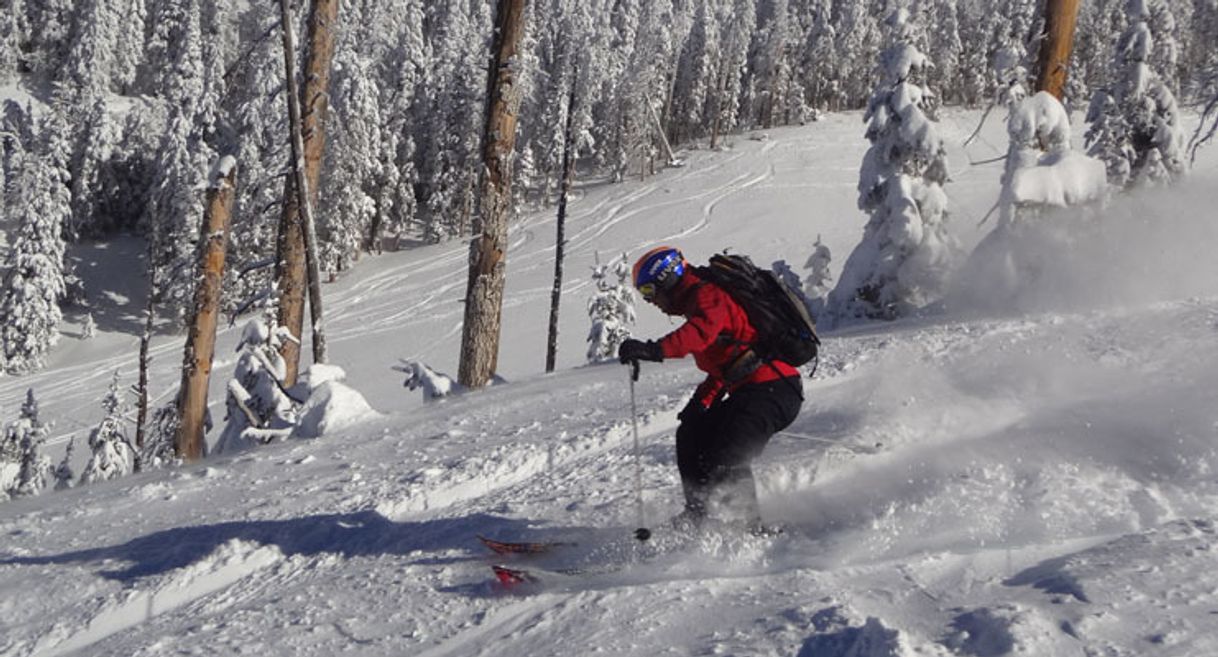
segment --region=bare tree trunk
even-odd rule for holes
[[[143,463],[142,453],[146,440],[146,429],[149,406],[148,373],[150,362],[150,344],[155,322],[155,300],[157,281],[154,258],[157,248],[157,241],[154,236],[152,248],[149,252],[150,280],[148,296],[145,311],[145,326],[140,340],[138,362],[138,382],[134,389],[137,399],[137,415],[136,422],[134,471],[142,471]],[[153,227],[154,235],[157,229]]]
[[[147,423],[149,412],[149,391],[150,345],[155,326],[156,310],[156,299],[158,295],[159,279],[159,270],[156,263],[161,247],[160,228],[158,222],[152,221],[150,228],[150,241],[148,246],[147,263],[149,270],[149,286],[146,300],[144,329],[140,341],[138,361],[139,372],[135,391],[137,398],[137,408],[134,471],[142,471],[143,463],[143,449],[146,443]]]
[[[180,420],[174,449],[181,459],[195,460],[203,456],[204,436],[209,381],[215,349],[215,337],[219,314],[219,305],[228,239],[236,173],[236,161],[230,157],[224,157],[213,172],[207,196],[206,209],[200,240],[198,269],[192,321],[186,342],[179,399]]]
[[[470,245],[470,265],[465,307],[459,376],[460,383],[469,388],[480,388],[487,384],[497,369],[507,248],[507,224],[511,200],[511,162],[515,143],[519,95],[516,88],[516,55],[524,28],[526,0],[498,0],[492,60],[488,76],[488,104],[484,143],[485,178],[482,185],[481,216]]]
[[[677,161],[671,146],[666,136],[666,132],[660,119],[649,96],[647,96],[646,102],[650,115],[654,122],[656,133],[664,147],[670,164]]]
[[[575,145],[574,124],[576,91],[573,83],[568,99],[566,123],[564,133],[563,166],[563,177],[557,212],[556,226],[555,271],[551,300],[546,361],[546,373],[553,372],[555,368],[558,337],[558,324],[563,274],[565,243],[565,224],[567,205],[575,170]],[[578,79],[578,67],[573,73],[573,79]]]
[[[287,179],[277,242],[276,280],[279,293],[278,323],[288,328],[297,339],[302,339],[304,300],[307,287],[313,331],[313,353],[315,362],[325,362],[325,335],[321,325],[323,318],[312,206],[316,202],[325,143],[324,122],[328,107],[328,86],[334,50],[334,28],[337,20],[338,0],[312,0],[308,34],[308,49],[306,57],[306,77],[303,89],[297,91],[294,22],[290,0],[280,0],[288,87],[289,114],[292,133],[292,174]],[[298,375],[301,344],[287,339],[281,348],[286,364],[285,385],[293,385]]]
[[[1065,85],[1067,80],[1072,44],[1079,4],[1078,0],[1047,0],[1045,8],[1045,37],[1041,44],[1038,61],[1037,91],[1048,91],[1059,99],[1063,99]]]

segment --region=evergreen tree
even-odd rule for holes
[[[748,54],[755,27],[754,0],[732,0],[733,4],[723,22],[724,42],[717,86],[712,99],[712,137],[734,131],[747,119],[742,114],[742,108],[755,102],[747,92],[744,75],[748,68]],[[803,115],[804,105],[802,86],[791,78],[791,68],[789,61],[791,44],[788,43],[782,54],[778,72],[775,81],[780,97],[776,106],[784,115],[784,121],[789,123],[792,110]],[[780,36],[786,38],[792,36],[784,29]]]
[[[62,113],[53,110],[40,136],[40,150],[23,158],[21,172],[14,191],[13,206],[19,212],[17,233],[6,256],[4,281],[0,294],[0,364],[8,372],[25,373],[40,369],[59,336],[58,327],[62,317],[59,305],[65,294],[63,227],[71,212],[67,183],[70,177],[66,169],[67,157],[63,141],[64,127]]]
[[[0,84],[16,78],[22,65],[22,59],[21,44],[27,39],[26,34],[28,30],[25,13],[24,0],[10,0],[5,5],[5,11],[0,12]]]
[[[27,0],[12,9],[16,11],[25,10],[25,42],[19,45],[24,54],[24,67],[31,72],[51,78],[60,70],[64,62],[71,36],[74,0]]]
[[[115,371],[106,396],[103,398],[102,405],[105,415],[98,425],[91,431],[88,441],[92,454],[81,476],[80,483],[84,484],[114,479],[130,474],[133,468],[135,455],[127,438],[122,416],[124,411],[119,392],[119,374]]]
[[[19,480],[22,458],[22,447],[19,433],[8,429],[16,422],[8,424],[0,435],[0,501],[8,500],[15,489]]]
[[[423,184],[423,203],[426,210],[424,236],[431,243],[467,233],[472,227],[478,173],[481,168],[480,157],[481,132],[485,124],[486,66],[485,53],[489,51],[490,19],[490,3],[451,3],[435,9],[434,18],[436,26],[432,41],[433,53],[426,82],[427,93],[418,99],[426,107],[419,113],[421,133],[424,137],[420,173]]]
[[[1113,77],[1110,69],[1117,40],[1126,27],[1125,15],[1122,8],[1126,0],[1096,0],[1080,4],[1071,59],[1071,68],[1067,86],[1069,98],[1093,98],[1098,91],[1109,86]]]
[[[832,107],[837,110],[857,107],[864,104],[869,92],[868,85],[875,56],[880,50],[882,36],[879,25],[868,4],[864,2],[844,2],[837,6],[836,49],[840,66],[836,72],[838,97]]]
[[[143,445],[139,449],[139,462],[142,469],[157,469],[180,463],[180,459],[177,457],[175,443],[180,425],[181,415],[175,394],[173,401],[154,410]],[[210,420],[205,426],[210,427]]]
[[[29,389],[18,420],[7,429],[20,444],[21,450],[21,461],[13,496],[18,497],[36,495],[46,488],[50,481],[53,471],[50,459],[41,453],[41,448],[49,434],[49,428],[38,418],[38,405],[31,388]]]
[[[672,114],[675,125],[675,134],[682,138],[705,135],[709,132],[712,110],[707,101],[717,92],[718,71],[723,64],[722,47],[717,6],[718,2],[708,1],[699,3],[693,19],[691,30],[685,44],[676,73]]]
[[[86,314],[82,327],[81,338],[86,340],[94,338],[96,335],[96,324],[91,312]]]
[[[182,326],[187,321],[194,293],[194,258],[203,211],[202,187],[207,166],[202,156],[210,151],[194,132],[189,115],[175,107],[157,155],[156,180],[152,189],[148,209],[150,222],[155,222],[162,235],[160,252],[153,254],[156,261],[154,265],[163,272],[157,291],[166,313]]]
[[[75,435],[69,441],[64,456],[54,470],[53,475],[55,483],[54,490],[65,490],[72,487],[77,478],[71,465],[75,447]]]
[[[253,3],[242,22],[242,41],[253,43],[245,55],[231,70],[230,79],[233,91],[227,98],[224,113],[230,118],[232,135],[227,138],[242,169],[241,180],[234,197],[228,256],[234,266],[226,267],[223,302],[226,311],[232,312],[236,307],[264,294],[273,286],[273,267],[276,248],[277,223],[282,205],[284,164],[288,159],[287,122],[283,92],[283,55],[280,40],[265,37],[278,26],[279,12],[276,3]]]
[[[161,0],[150,15],[151,34],[148,42],[146,64],[142,76],[145,85],[164,103],[167,119],[154,159],[152,182],[147,209],[148,221],[157,223],[162,235],[158,266],[164,273],[159,291],[167,312],[180,325],[186,321],[194,290],[194,255],[199,234],[206,172],[216,156],[207,139],[214,136],[222,82],[219,78],[218,44],[203,38],[205,26],[210,34],[215,34],[214,13],[201,11],[200,0]]]
[[[1170,34],[1162,42],[1172,54],[1164,59],[1152,56],[1159,42],[1152,30],[1152,24],[1175,27],[1170,12],[1161,0],[1129,0],[1126,11],[1129,25],[1117,45],[1114,67],[1118,72],[1112,88],[1098,91],[1093,97],[1087,118],[1090,126],[1086,136],[1090,155],[1105,161],[1110,183],[1120,188],[1143,182],[1169,182],[1185,172],[1184,136],[1175,96],[1154,67],[1154,61],[1174,71],[1174,41]]]
[[[591,362],[601,362],[615,359],[619,345],[631,336],[629,326],[635,323],[634,293],[629,281],[631,269],[625,253],[619,259],[607,264],[598,264],[593,267],[592,277],[596,290],[588,302],[588,311],[592,324],[587,340],[590,344],[586,358]]]
[[[801,70],[811,107],[815,110],[827,110],[831,103],[836,103],[839,96],[837,73],[836,29],[831,18],[832,0],[813,0],[809,15],[810,24],[805,41],[805,48]]]
[[[81,97],[82,111],[87,107],[87,111],[80,119],[77,130],[71,169],[73,173],[70,186],[72,201],[72,217],[66,232],[72,240],[83,236],[97,236],[109,233],[117,227],[113,217],[103,215],[99,210],[102,206],[98,201],[105,191],[103,187],[103,169],[112,156],[118,137],[110,123],[105,99],[99,94],[91,98]]]
[[[51,468],[48,459],[39,452],[49,433],[49,429],[39,418],[39,407],[32,388],[28,390],[18,418],[5,426],[3,438],[0,442],[0,467],[8,473],[0,472],[0,491],[11,497],[34,495],[45,488]]]
[[[327,150],[327,176],[322,185],[322,192],[330,211],[322,214],[318,232],[322,270],[333,272],[345,270],[352,265],[365,244],[371,244],[373,225],[378,215],[389,210],[381,205],[380,189],[396,187],[398,170],[394,165],[397,144],[396,135],[386,132],[371,63],[350,48],[337,52],[331,89],[331,109],[337,119],[330,134],[333,147]]]
[[[960,32],[958,0],[923,0],[919,13],[915,18],[924,29],[928,28],[933,30],[934,38],[927,39],[918,46],[924,48],[929,60],[935,64],[926,72],[927,86],[938,91],[945,101],[966,102],[965,96],[959,83],[964,46]]]
[[[34,131],[30,113],[14,100],[5,100],[0,110],[0,184],[0,216],[8,217],[15,216],[17,207],[13,198],[19,189],[16,183],[21,173],[27,150],[34,145]],[[9,212],[10,207],[15,209]]]
[[[249,320],[244,327],[238,349],[240,353],[233,377],[228,384],[226,424],[215,447],[217,453],[229,452],[287,437],[296,423],[298,411],[296,403],[289,397],[283,386],[286,365],[279,353],[280,341],[292,338],[284,327],[272,327],[270,322],[261,318]]]
[[[805,263],[804,268],[809,271],[802,286],[795,285],[791,289],[802,289],[806,297],[810,300],[809,309],[815,319],[823,313],[831,288],[831,283],[833,279],[830,270],[832,255],[830,249],[823,243],[819,234],[813,251]]]
[[[891,44],[880,56],[882,77],[864,117],[869,123],[866,135],[871,145],[864,158],[859,181],[859,208],[871,214],[862,241],[846,261],[838,285],[829,298],[830,313],[839,321],[865,317],[892,319],[925,305],[941,291],[956,246],[946,230],[947,199],[941,185],[947,180],[946,152],[933,120],[924,113],[925,94],[914,80],[928,64],[924,55],[912,44],[915,35],[905,10],[897,10],[886,22],[891,34]]]

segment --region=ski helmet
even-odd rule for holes
[[[677,248],[662,246],[651,250],[642,256],[635,264],[633,270],[633,281],[635,286],[647,301],[653,299],[658,292],[671,289],[683,275],[685,271],[685,260],[681,252]]]

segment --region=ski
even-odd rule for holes
[[[569,568],[555,569],[540,567],[519,568],[496,563],[491,566],[493,573],[499,584],[508,589],[519,587],[562,587],[583,578],[614,573],[622,570],[629,565],[624,563],[603,565],[595,568]]]
[[[492,568],[495,576],[501,585],[508,587],[512,587],[524,584],[534,584],[538,583],[536,577],[527,571],[519,569],[510,568],[502,565],[493,565]]]
[[[478,535],[478,540],[491,551],[499,555],[536,555],[549,553],[558,548],[576,546],[574,542],[551,541],[529,542],[515,542],[501,541]]]

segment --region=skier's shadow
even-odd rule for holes
[[[429,554],[476,547],[475,533],[508,535],[523,532],[530,521],[482,514],[417,522],[398,523],[370,510],[343,514],[325,514],[279,520],[245,521],[173,528],[137,538],[122,544],[42,556],[20,556],[0,559],[0,565],[37,565],[100,562],[106,567],[115,562],[126,562],[121,567],[100,569],[99,575],[116,581],[129,582],[145,577],[157,575],[198,562],[229,541],[238,540],[275,546],[286,556],[329,553],[349,557],[388,555],[408,555],[418,552]],[[443,563],[441,558],[425,556],[411,563]],[[462,561],[462,557],[452,557],[448,561]],[[469,559],[477,558],[472,551]]]

